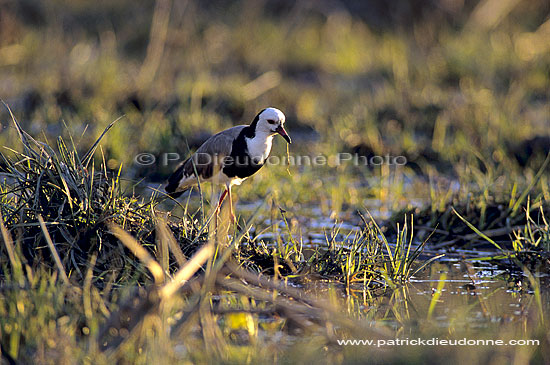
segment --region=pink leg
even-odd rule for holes
[[[226,189],[222,194],[219,200],[219,202],[216,209],[216,213],[219,213],[221,206],[223,202],[223,201],[228,193],[228,189]]]
[[[236,218],[233,211],[233,207],[231,191],[231,188],[230,185],[226,191],[228,190],[229,199],[230,207],[230,216],[232,220],[233,224],[234,223],[236,222]]]

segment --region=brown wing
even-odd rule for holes
[[[211,137],[202,144],[193,155],[183,162],[169,178],[165,190],[174,197],[178,196],[189,187],[196,184],[195,169],[201,180],[208,180],[218,172],[221,167],[222,159],[226,156],[230,155],[233,142],[242,130],[247,126],[243,125],[230,128],[219,133]]]

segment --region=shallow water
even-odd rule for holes
[[[317,298],[326,298],[329,290],[337,290],[344,304],[341,309],[360,318],[370,319],[372,325],[392,328],[394,330],[409,328],[412,332],[420,329],[429,316],[431,326],[449,331],[467,332],[473,336],[484,334],[498,337],[500,328],[508,324],[523,326],[523,331],[528,332],[528,323],[534,324],[534,319],[542,312],[547,315],[550,310],[550,292],[541,285],[542,307],[537,305],[534,289],[526,274],[506,269],[505,265],[498,266],[482,259],[502,253],[491,250],[477,250],[456,248],[446,251],[442,249],[433,250],[427,245],[419,259],[418,266],[425,260],[437,255],[445,254],[433,264],[413,277],[403,286],[395,290],[387,288],[370,292],[365,291],[362,284],[356,284],[346,291],[343,285],[326,282],[314,282],[302,287]],[[362,224],[358,216],[342,214],[335,218],[315,218],[324,216],[313,210],[308,214],[304,214],[297,225],[302,229],[293,229],[293,239],[300,241],[304,249],[327,247],[327,241],[333,241],[339,248],[351,245]],[[283,242],[288,242],[289,237],[287,224],[282,220],[274,222],[277,229],[259,234],[255,239],[270,243],[279,239]],[[547,274],[533,274],[538,280],[547,281]],[[413,251],[421,242],[415,242],[410,246]],[[270,225],[271,221],[267,219],[260,223]],[[428,314],[430,305],[434,305],[432,314]],[[395,250],[395,245],[390,241],[390,247]]]
[[[541,315],[547,318],[549,314],[550,293],[546,290],[541,292],[543,307],[537,305],[534,292],[523,274],[512,274],[493,265],[482,262],[470,261],[466,263],[449,261],[436,265],[430,270],[426,270],[399,288],[369,293],[357,285],[347,290],[341,285],[328,282],[316,281],[298,286],[317,299],[322,300],[336,296],[341,297],[337,308],[345,314],[356,318],[358,324],[381,331],[391,338],[406,339],[454,339],[493,340],[502,339],[506,341],[519,339],[540,341]],[[301,342],[301,332],[277,331],[275,336],[271,333],[263,335],[278,338],[277,343],[283,346]],[[372,346],[357,349],[356,351],[369,351],[373,350],[388,351],[407,351],[405,347],[388,347],[379,349]],[[273,321],[271,317],[259,318],[261,329],[264,322],[269,329]],[[471,351],[491,351],[490,347],[470,347]],[[529,349],[534,350],[539,346],[533,345]],[[509,347],[507,351],[520,350]],[[429,351],[439,351],[432,347]],[[434,303],[433,311],[429,310]]]

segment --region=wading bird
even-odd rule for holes
[[[246,179],[254,174],[263,166],[271,151],[273,137],[278,133],[290,144],[291,140],[284,128],[285,116],[281,111],[270,106],[258,113],[250,125],[241,125],[230,128],[216,134],[204,142],[193,155],[181,164],[169,178],[165,191],[174,198],[179,197],[186,190],[198,184],[197,176],[201,182],[206,181],[225,186],[225,190],[221,195],[216,209],[219,210],[227,194],[229,198],[231,219],[235,221],[232,204],[231,187],[235,185],[239,185]]]

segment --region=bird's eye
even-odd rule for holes
[[[266,121],[270,124],[274,124],[277,122],[273,120],[268,120]]]

